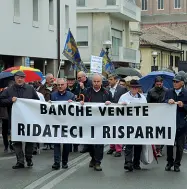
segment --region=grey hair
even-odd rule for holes
[[[65,78],[59,78],[57,79],[57,83],[60,81],[65,81],[63,82],[67,83],[67,79]]]
[[[52,75],[53,77],[53,74],[51,73],[47,73],[46,75],[46,79],[47,78]]]
[[[102,77],[103,78],[101,74],[97,73],[94,73],[93,77],[92,78],[92,82],[96,76],[99,76],[101,79],[102,81]]]

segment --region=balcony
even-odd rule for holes
[[[77,13],[109,13],[114,16],[120,19],[125,20],[132,22],[140,22],[141,18],[141,11],[139,7],[137,6],[133,0],[92,0],[84,0],[82,4],[81,3],[77,5]]]
[[[138,50],[131,49],[129,48],[119,47],[119,59],[118,61],[133,63],[138,64],[140,63],[140,51]]]

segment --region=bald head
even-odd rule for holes
[[[80,71],[79,73],[78,71],[77,78],[79,82],[85,82],[86,80],[86,73],[82,71]]]
[[[92,80],[93,87],[95,90],[99,90],[101,88],[102,82],[102,76],[99,74],[94,74]]]

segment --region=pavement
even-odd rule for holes
[[[12,170],[11,168],[15,163],[16,159],[14,154],[6,154],[2,153],[3,147],[0,140],[0,168],[1,172],[0,177],[0,189],[60,189],[64,188],[69,189],[122,189],[126,188],[129,189],[167,189],[186,188],[187,168],[187,154],[184,154],[183,162],[182,163],[181,172],[177,173],[173,171],[169,172],[164,171],[165,163],[165,156],[158,159],[160,160],[158,166],[155,161],[150,165],[146,166],[142,166],[143,169],[139,171],[127,172],[123,169],[124,161],[124,156],[117,158],[111,155],[105,155],[102,163],[103,171],[101,172],[94,171],[93,168],[89,168],[88,166],[90,159],[88,153],[84,154],[76,153],[71,153],[70,155],[69,168],[66,170],[61,169],[57,171],[53,171],[51,167],[53,163],[53,152],[50,150],[46,151],[42,151],[40,155],[34,156],[34,168],[27,168],[19,170]],[[105,147],[105,152],[108,150],[108,146]]]

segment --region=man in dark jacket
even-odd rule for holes
[[[25,84],[25,75],[23,72],[19,71],[15,73],[15,84],[4,91],[3,92],[0,97],[0,101],[1,105],[7,107],[8,109],[9,116],[9,120],[11,120],[11,111],[12,105],[15,101],[16,103],[17,98],[34,99],[39,100],[38,96],[36,92],[32,86]],[[14,149],[16,154],[17,160],[17,161],[16,165],[11,168],[16,169],[24,168],[24,155],[22,147],[22,142],[14,142]],[[26,143],[25,148],[25,155],[27,163],[27,166],[32,167],[33,165],[32,159],[33,147],[33,143]]]
[[[85,102],[92,102],[105,103],[106,105],[110,104],[112,99],[112,95],[111,92],[102,87],[102,76],[97,74],[96,73],[93,77],[92,81],[93,87],[88,88],[84,90],[85,100]],[[88,149],[90,153],[90,155],[92,159],[90,162],[89,167],[95,167],[93,168],[97,171],[102,171],[102,169],[100,165],[103,158],[103,155],[104,145],[88,145]],[[83,105],[84,103],[83,101],[79,102]]]
[[[112,94],[112,103],[118,103],[119,99],[120,99],[121,95],[125,94],[127,91],[127,89],[126,88],[119,85],[118,84],[118,76],[114,74],[110,74],[108,77],[109,87],[109,89]],[[120,157],[121,155],[122,149],[122,145],[120,144],[111,144],[110,147],[109,152],[108,150],[107,154],[113,154],[115,151],[115,157]]]
[[[78,80],[81,92],[79,93],[82,94],[84,90],[85,89],[86,89],[92,86],[92,82],[91,80],[87,78],[86,73],[82,71],[81,71],[79,72],[78,72],[77,76],[77,80]],[[88,145],[84,144],[82,149],[80,151],[81,153],[85,153],[88,152]],[[81,99],[81,98],[80,94],[78,98],[80,102],[82,100],[84,99]]]
[[[46,102],[48,102],[50,99],[51,93],[57,90],[56,85],[54,85],[54,78],[53,74],[49,73],[46,76],[46,82],[45,84],[40,86],[38,90],[38,92],[42,93],[44,97]],[[43,150],[47,150],[49,147],[49,149],[53,149],[52,144],[48,143],[49,144],[44,144],[45,148],[44,146]]]
[[[66,90],[67,88],[67,81],[64,79],[58,79],[57,81],[57,85],[58,91],[52,93],[51,96],[51,101],[66,101],[70,102],[75,101],[75,95],[72,93]],[[61,145],[59,144],[54,144],[54,163],[52,167],[53,169],[58,170],[60,168],[61,156]],[[63,169],[67,169],[68,167],[68,158],[71,144],[63,144],[62,162],[62,167]]]
[[[154,87],[148,92],[147,97],[147,102],[150,103],[162,103],[165,97],[166,91],[167,90],[164,86],[163,88],[163,78],[159,76],[157,78],[156,76]],[[162,146],[160,145],[156,145],[156,147],[157,157],[161,157],[162,155],[161,150],[162,152]]]
[[[171,104],[177,104],[176,121],[176,136],[175,140],[176,146],[176,157],[174,161],[173,156],[173,146],[167,146],[167,162],[168,162],[165,168],[166,171],[170,171],[173,166],[174,166],[174,171],[176,172],[180,172],[180,168],[183,152],[185,142],[185,138],[187,127],[187,90],[183,88],[184,84],[184,81],[182,76],[178,75],[173,79],[173,84],[174,88],[172,89],[167,90],[165,97],[165,102]]]

